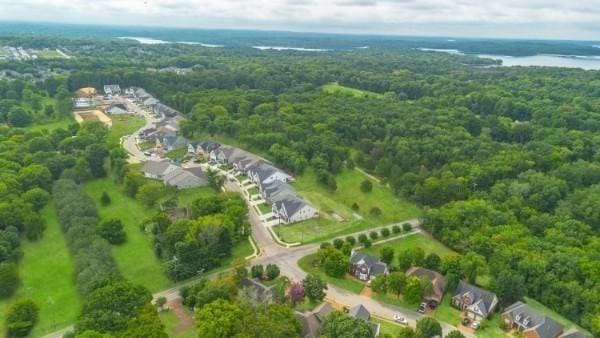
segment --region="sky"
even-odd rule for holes
[[[600,40],[600,0],[370,0],[135,0],[0,0],[0,20],[129,25],[208,28],[283,30],[297,31],[397,35],[476,37],[559,39]]]

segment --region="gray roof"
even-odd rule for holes
[[[286,194],[282,199],[275,202],[277,209],[285,208],[288,217],[290,217],[300,210],[306,206],[310,206],[310,204],[304,200],[294,195]]]
[[[431,294],[425,296],[425,298],[433,299],[438,302],[439,302],[443,299],[444,289],[446,285],[446,281],[444,277],[439,273],[435,271],[420,267],[411,267],[406,273],[407,276],[424,277],[428,278],[432,283],[432,287]]]
[[[127,110],[125,110],[118,106],[111,106],[107,111],[109,114],[114,115],[123,114],[127,113]]]
[[[172,165],[168,160],[164,160],[158,161],[148,160],[144,165],[141,170],[142,172],[154,175],[159,176],[163,175],[167,168]]]
[[[555,338],[562,332],[563,326],[557,322],[541,313],[524,303],[519,301],[506,308],[504,315],[508,315],[512,318],[513,322],[517,322],[527,328],[523,330],[534,330],[537,334],[539,338]]]
[[[491,311],[494,304],[497,300],[497,296],[492,292],[482,289],[478,287],[465,282],[461,280],[458,285],[456,290],[453,296],[461,296],[465,294],[469,293],[473,301],[472,304],[477,306],[481,313],[486,317]]]
[[[323,322],[334,310],[330,304],[326,302],[325,302],[315,309],[314,312],[315,315],[320,322]]]
[[[275,195],[280,195],[283,193],[288,193],[292,195],[296,195],[296,192],[294,188],[289,184],[284,182],[278,181],[274,181],[262,187],[262,190],[267,198],[271,198],[277,196]]]
[[[151,106],[155,105],[159,103],[159,100],[156,99],[152,97],[149,97],[143,101],[143,104],[147,106]]]
[[[371,275],[376,275],[385,273],[387,270],[387,264],[386,264],[375,257],[358,251],[354,251],[351,256],[350,260],[352,264],[357,264],[361,262],[361,261],[371,269]]]
[[[258,281],[254,279],[249,278],[245,278],[240,281],[238,288],[244,288],[251,287],[256,289],[260,302],[272,300],[273,298],[272,290],[275,286],[267,286]]]
[[[184,170],[189,172],[198,177],[207,177],[207,175],[202,168],[198,166],[199,167],[194,167],[184,168]]]
[[[301,313],[296,310],[295,315],[302,326],[302,330],[300,334],[300,338],[318,338],[319,336],[320,323],[315,314],[311,313]]]
[[[110,94],[120,92],[121,90],[119,85],[104,85],[104,91],[106,94]]]
[[[251,169],[254,174],[255,172],[258,177],[259,182],[262,182],[274,173],[280,170],[271,165],[267,163],[264,163],[254,167]]]
[[[370,312],[361,304],[360,304],[350,308],[349,312],[349,316],[361,319],[368,321],[370,318]]]

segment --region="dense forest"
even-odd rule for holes
[[[377,48],[323,53],[273,52],[242,48],[213,49],[190,45],[153,46],[114,40],[75,40],[58,42],[79,56],[71,61],[37,61],[28,66],[60,67],[71,71],[69,77],[37,83],[37,89],[61,102],[60,88],[72,91],[84,86],[100,87],[108,82],[141,86],[188,117],[181,130],[191,139],[225,135],[269,155],[278,165],[297,175],[312,166],[320,182],[334,188],[335,175],[345,166],[358,166],[383,179],[396,192],[425,207],[424,228],[453,249],[464,254],[471,252],[484,256],[490,268],[491,286],[500,295],[531,296],[600,336],[600,125],[600,72],[553,68],[487,68],[491,61],[465,56],[455,56],[404,49]],[[10,193],[21,195],[38,187],[48,192],[51,176],[40,184],[18,182],[26,166],[46,159],[29,160],[20,149],[33,142],[34,137],[6,129],[1,149],[8,173],[2,179]],[[19,105],[16,101],[25,90],[10,92],[14,82],[0,85],[0,116],[11,125]],[[63,150],[51,156],[62,157],[76,168],[72,153],[91,146],[83,140],[48,143],[47,148]],[[27,229],[2,224],[9,250],[8,264],[19,260],[17,234]],[[365,91],[365,95],[330,94],[320,88],[329,82]],[[147,70],[171,66],[192,69],[187,75]],[[236,231],[241,225],[233,222],[230,228]],[[95,43],[95,52],[86,47]]]

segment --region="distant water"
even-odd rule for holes
[[[195,45],[199,45],[204,47],[215,48],[224,47],[223,45],[209,44],[208,44],[197,42],[181,41],[173,42],[162,40],[150,38],[140,37],[119,37],[119,39],[124,39],[133,40],[137,41],[142,44],[162,44],[175,43],[182,44]]]
[[[261,50],[269,50],[282,51],[286,51],[290,50],[293,51],[314,52],[323,52],[332,51],[329,49],[307,48],[291,47],[279,46],[253,46],[253,48]]]
[[[502,66],[508,67],[515,66],[532,66],[553,67],[576,68],[580,68],[586,70],[600,70],[600,57],[596,56],[578,56],[556,55],[540,55],[519,57],[483,54],[474,55],[481,58],[487,58],[502,61]],[[445,49],[417,48],[422,51],[441,52],[456,55],[466,55],[462,52],[455,49]]]

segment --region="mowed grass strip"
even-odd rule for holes
[[[42,211],[42,216],[45,220],[47,227],[41,239],[33,243],[24,239],[22,245],[24,256],[19,265],[21,284],[15,297],[11,300],[0,302],[0,318],[2,318],[9,303],[16,298],[23,297],[31,298],[40,307],[40,318],[30,337],[40,337],[73,324],[76,319],[80,309],[80,298],[74,283],[72,261],[59,225],[54,205],[50,204]],[[4,321],[3,318],[0,322],[0,332],[5,333]]]
[[[143,285],[153,293],[167,288],[172,284],[165,274],[165,264],[158,259],[153,252],[151,236],[142,232],[139,228],[139,224],[147,217],[156,214],[157,210],[142,204],[136,200],[125,195],[119,186],[115,184],[111,178],[103,178],[86,183],[86,191],[95,201],[102,219],[116,218],[122,220],[127,237],[126,242],[118,246],[113,246],[113,253],[123,276],[133,283]],[[105,190],[112,200],[108,206],[102,206],[100,202],[101,195]]]
[[[320,218],[282,227],[278,230],[287,242],[315,242],[329,239],[333,237],[394,223],[418,217],[421,215],[421,210],[414,204],[403,198],[396,196],[391,189],[372,180],[356,170],[345,169],[335,177],[337,185],[337,191],[330,191],[317,182],[314,170],[308,168],[303,175],[297,177],[293,185],[302,196],[318,208],[321,214]],[[363,180],[370,180],[373,185],[372,191],[366,193],[360,190],[360,185]],[[381,209],[381,215],[377,216],[370,215],[370,210],[374,207]],[[342,222],[332,217],[333,212],[341,217],[346,221]],[[360,208],[355,212],[352,207],[355,202]]]
[[[374,98],[383,98],[383,94],[358,89],[341,85],[336,82],[328,84],[321,87],[323,91],[329,94],[340,94],[347,95],[359,98],[365,97]]]
[[[436,240],[420,233],[419,233],[400,238],[383,243],[371,246],[370,248],[359,250],[361,251],[378,257],[381,249],[384,247],[390,247],[394,249],[396,253],[407,249],[420,248],[427,254],[434,253],[441,257],[446,254],[454,252]],[[391,263],[396,265],[396,255]]]

